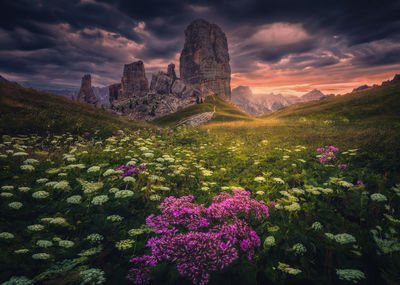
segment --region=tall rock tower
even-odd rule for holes
[[[119,101],[129,99],[135,97],[140,97],[147,94],[149,91],[149,83],[145,74],[145,70],[144,65],[142,61],[139,61],[124,65],[123,74],[121,79],[121,83],[113,84],[109,86],[109,96],[111,104]]]
[[[87,102],[85,103],[96,105],[98,102],[98,100],[95,95],[91,85],[91,75],[89,74],[87,74],[82,77],[81,86],[80,90],[77,96],[77,100],[80,102]]]
[[[147,79],[145,75],[145,70],[144,65],[142,61],[139,61],[124,65],[123,75],[121,81],[122,88],[124,97],[129,97],[132,95],[136,95],[138,96],[146,94],[149,90],[149,84]]]
[[[201,18],[192,22],[185,30],[185,43],[180,58],[180,75],[185,83],[200,89],[203,95],[216,94],[226,100],[230,101],[231,97],[230,79],[231,71],[229,61],[229,57],[227,40],[225,34],[217,25],[209,23]]]

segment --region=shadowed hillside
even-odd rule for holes
[[[0,83],[0,133],[14,134],[31,133],[37,133],[42,134],[50,131],[55,134],[69,132],[79,134],[86,132],[94,132],[98,130],[100,134],[110,134],[114,131],[125,128],[134,128],[147,125],[144,123],[139,123],[120,118],[111,114],[104,110],[96,108],[87,104],[75,102],[59,96],[22,87],[16,84],[6,83]]]

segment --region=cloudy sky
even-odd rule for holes
[[[0,2],[0,74],[11,80],[28,82],[32,85],[79,86],[82,75],[91,72],[94,86],[103,86],[120,81],[123,65],[140,59],[144,61],[148,80],[157,70],[165,70],[170,61],[179,66],[179,57],[184,41],[184,29],[193,19],[202,18],[220,26],[227,35],[232,73],[232,88],[241,85],[250,86],[255,93],[274,92],[299,95],[316,88],[326,93],[344,93],[359,85],[378,83],[393,77],[396,72],[400,74],[400,0],[363,1],[353,0],[282,0],[278,1],[262,0],[200,0],[196,1],[168,0],[12,0]]]

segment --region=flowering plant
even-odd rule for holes
[[[330,162],[336,159],[336,156],[333,154],[338,151],[338,148],[337,148],[333,146],[324,146],[326,147],[319,148],[318,147],[316,151],[321,154],[320,158],[319,158],[321,163],[324,164],[327,162]]]
[[[167,197],[161,205],[161,215],[156,216],[152,214],[145,220],[148,226],[155,229],[157,236],[149,239],[147,245],[151,250],[151,255],[145,255],[133,258],[131,261],[135,266],[127,277],[137,284],[142,284],[150,281],[149,276],[151,272],[150,267],[154,267],[162,261],[167,260],[174,262],[179,273],[190,278],[194,284],[205,284],[209,281],[211,272],[221,270],[226,267],[239,257],[240,252],[246,253],[249,260],[253,257],[256,248],[260,246],[260,238],[248,223],[249,219],[253,217],[259,220],[268,216],[268,207],[263,202],[250,198],[250,191],[235,189],[232,194],[222,193],[214,198],[212,204],[208,207],[193,203],[194,197],[190,195],[179,198]]]
[[[138,174],[140,170],[146,169],[146,166],[144,165],[138,165],[136,168],[135,164],[127,164],[129,165],[124,165],[114,170],[117,171],[122,171],[121,175],[123,178],[130,175]]]

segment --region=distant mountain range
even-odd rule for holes
[[[248,86],[238,86],[232,90],[231,98],[231,102],[250,115],[256,116],[278,110],[291,105],[309,101],[320,100],[336,96],[334,94],[326,95],[319,90],[315,89],[301,96],[288,95],[276,94],[272,93],[266,94],[253,94],[251,90]]]

